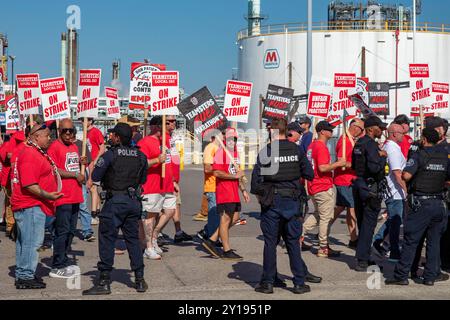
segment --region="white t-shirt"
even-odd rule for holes
[[[401,186],[398,183],[393,172],[394,170],[398,170],[403,171],[406,164],[406,160],[402,152],[400,147],[395,141],[387,140],[383,148],[388,154],[387,160],[389,168],[389,174],[386,178],[390,189],[391,190],[392,198],[396,200],[404,200],[406,197],[405,193]]]

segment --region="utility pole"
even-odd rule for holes
[[[312,0],[308,0],[308,9],[307,7],[308,15],[308,22],[307,43],[307,80],[306,78],[307,84],[307,93],[309,93],[312,75],[312,15],[313,9],[312,4]]]
[[[12,71],[11,83],[12,87],[11,88],[13,92],[14,96],[16,93],[15,79],[14,72],[14,61],[16,57],[16,56],[9,55],[9,57],[11,60],[11,73]]]
[[[289,78],[288,85],[289,88],[292,88],[292,62],[289,62],[288,65],[288,74]]]
[[[362,48],[361,61],[361,77],[366,77],[366,47],[363,46]]]

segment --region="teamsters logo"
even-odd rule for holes
[[[263,61],[265,70],[266,69],[274,69],[279,68],[280,64],[280,57],[278,53],[277,49],[267,49],[264,55],[264,61]]]

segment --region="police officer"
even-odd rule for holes
[[[365,121],[364,126],[366,131],[366,135],[357,141],[353,150],[352,157],[352,168],[355,170],[357,178],[353,181],[353,189],[355,204],[355,208],[359,233],[359,238],[356,253],[357,263],[355,270],[359,272],[366,272],[369,265],[375,264],[370,261],[370,256],[373,236],[381,206],[382,198],[380,190],[385,180],[385,169],[387,153],[381,150],[375,139],[381,138],[383,130],[387,128],[387,124],[382,122],[377,116],[370,116]]]
[[[409,195],[408,201],[411,209],[406,218],[404,229],[404,242],[400,261],[396,266],[393,278],[386,280],[386,285],[408,285],[408,276],[413,261],[417,246],[422,236],[426,231],[427,243],[427,259],[423,276],[423,285],[433,286],[436,278],[440,272],[439,265],[439,258],[440,240],[443,228],[447,223],[447,210],[444,198],[445,183],[450,179],[450,162],[447,151],[436,145],[440,140],[438,132],[431,128],[425,128],[422,133],[422,148],[419,153],[415,153],[409,158],[406,166],[403,171],[402,178],[408,183]]]
[[[450,146],[446,140],[446,135],[448,128],[448,124],[445,119],[439,117],[433,116],[431,117],[427,117],[424,122],[425,127],[436,130],[439,134],[440,140],[437,144],[437,147],[441,148],[450,155]],[[411,268],[411,279],[417,283],[423,283],[423,277],[418,275],[419,266],[422,255],[422,251],[425,241],[427,233],[425,231],[417,246],[416,253]],[[442,232],[440,256],[441,260],[440,262],[442,269],[446,269],[446,264],[448,265],[449,258],[448,257],[449,243],[448,225],[444,225]],[[421,141],[415,141],[411,146],[409,153],[409,159],[416,152],[420,157],[420,151],[424,149]],[[442,281],[448,281],[449,275],[439,272],[438,276],[435,278],[435,282]],[[450,197],[447,195],[446,199],[447,203],[447,208],[449,208],[449,203]],[[447,192],[448,194],[448,187]]]
[[[296,144],[286,139],[287,122],[283,119],[274,119],[271,124],[270,134],[272,142],[263,149],[258,156],[257,162],[252,174],[251,192],[257,196],[261,206],[261,229],[263,233],[265,245],[264,244],[263,272],[260,284],[256,287],[255,291],[268,294],[273,293],[273,289],[276,278],[276,248],[280,231],[287,247],[294,284],[293,293],[302,294],[310,291],[310,287],[304,283],[307,272],[301,254],[299,241],[302,231],[302,226],[300,220],[300,196],[302,192],[300,182],[301,177],[312,181],[314,173],[304,153],[300,151]]]
[[[135,147],[131,147],[132,130],[128,124],[118,123],[113,129],[109,130],[113,147],[99,158],[92,175],[92,180],[98,184],[101,180],[102,189],[106,191],[106,201],[100,214],[99,237],[99,252],[100,260],[97,265],[100,272],[100,276],[97,283],[93,288],[83,291],[83,295],[102,295],[111,293],[110,286],[111,281],[110,274],[113,268],[114,256],[114,247],[120,227],[125,239],[131,262],[131,268],[135,273],[135,287],[138,292],[145,292],[148,286],[144,279],[144,269],[143,256],[139,240],[139,229],[138,222],[142,211],[139,192],[140,185],[146,182],[148,164],[145,155]]]

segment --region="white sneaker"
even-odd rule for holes
[[[52,269],[49,274],[50,277],[55,278],[59,278],[68,279],[78,275],[76,271],[68,267],[64,268],[58,269]]]
[[[91,225],[98,225],[99,223],[99,219],[97,218],[92,218],[91,223]]]
[[[163,250],[158,246],[157,241],[155,238],[152,242],[153,247],[157,254],[158,253],[160,256],[163,252]]]
[[[144,258],[145,258],[153,260],[161,260],[161,256],[153,249],[155,248],[148,249],[147,247],[144,252]]]

